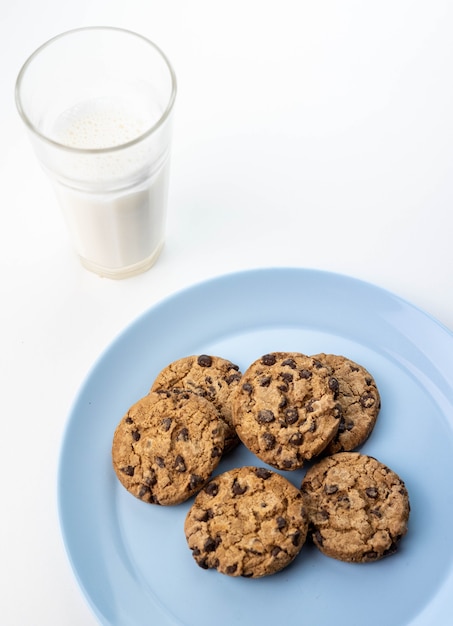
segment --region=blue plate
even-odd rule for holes
[[[136,320],[110,346],[90,372],[76,400],[68,422],[61,453],[58,490],[61,525],[67,551],[80,585],[101,624],[132,626],[206,626],[299,625],[438,626],[451,623],[453,608],[453,544],[451,533],[453,518],[453,334],[429,316],[393,294],[349,277],[303,269],[262,269],[225,276],[190,288],[163,301]],[[243,370],[263,353],[287,350],[313,354],[319,352],[342,354],[362,364],[374,375],[382,396],[382,409],[374,432],[361,449],[394,469],[407,484],[412,508],[408,532],[395,555],[371,564],[346,564],[324,556],[312,546],[305,545],[295,562],[278,574],[261,579],[236,579],[197,567],[184,538],[183,523],[191,501],[175,507],[160,507],[143,503],[129,494],[118,482],[111,467],[111,443],[114,429],[130,405],[147,393],[156,374],[171,361],[190,354],[213,353],[236,362]],[[217,474],[237,465],[262,463],[241,446],[219,464]],[[304,469],[284,474],[299,487]]]

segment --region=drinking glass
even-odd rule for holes
[[[74,247],[84,267],[104,277],[123,278],[148,270],[157,259],[164,244],[169,177],[172,117],[176,93],[175,73],[165,54],[152,42],[137,33],[113,27],[89,27],[73,30],[56,36],[34,52],[21,68],[16,85],[16,103],[39,161],[51,180],[68,226]]]

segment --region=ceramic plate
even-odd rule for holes
[[[58,491],[61,527],[70,560],[81,587],[101,624],[132,626],[201,626],[304,625],[430,626],[450,623],[453,607],[453,568],[453,335],[431,317],[387,291],[344,276],[303,269],[263,269],[229,275],[191,287],[163,301],[136,320],[109,347],[91,370],[73,406],[61,450]],[[372,564],[347,564],[328,558],[307,544],[293,563],[278,574],[260,579],[233,578],[198,568],[186,544],[182,523],[192,501],[173,507],[161,507],[140,502],[120,485],[112,469],[110,452],[114,429],[131,404],[147,393],[155,376],[166,364],[185,355],[207,353],[223,356],[244,369],[263,353],[288,350],[312,354],[320,352],[342,354],[362,364],[373,374],[381,393],[382,407],[376,427],[360,451],[374,456],[398,473],[408,488],[411,504],[409,529],[396,554]],[[216,473],[244,464],[264,465],[242,446],[221,462]],[[299,487],[304,469],[284,474]]]

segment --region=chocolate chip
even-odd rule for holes
[[[207,389],[207,394],[210,398],[214,398],[216,394],[216,390],[214,386],[215,385],[210,385]]]
[[[282,385],[277,385],[277,389],[283,393],[288,392],[289,388],[287,384],[280,384]]]
[[[270,433],[264,433],[262,436],[264,443],[265,450],[271,450],[275,447],[276,443],[276,441],[275,436]]]
[[[334,485],[325,485],[324,490],[327,495],[331,495],[337,492],[338,490],[338,486],[333,484]]]
[[[122,468],[121,469],[122,472],[128,476],[132,477],[134,475],[135,467],[129,465]]]
[[[302,369],[299,373],[299,374],[300,379],[309,379],[312,377],[312,373],[311,371],[306,369]]]
[[[215,446],[214,446],[211,453],[211,458],[215,458],[223,456],[222,455],[222,451],[219,447]]]
[[[199,519],[198,517],[198,521],[202,522],[206,522],[213,518],[214,515],[212,509],[207,509]]]
[[[197,564],[203,569],[209,569],[209,566],[208,561],[206,557],[202,557],[204,558],[198,559],[196,560]]]
[[[147,496],[151,496],[151,491],[149,487],[144,485],[142,485],[139,491],[138,496],[140,499],[144,499],[146,495]]]
[[[233,575],[237,570],[237,568],[238,566],[236,562],[235,564],[227,566],[225,572],[229,575]]]
[[[289,439],[289,443],[292,445],[301,445],[303,441],[303,437],[302,433],[299,432],[295,432]]]
[[[182,441],[187,442],[189,439],[189,432],[187,428],[185,427],[181,429],[177,435],[176,438],[177,441]]]
[[[125,423],[130,424],[134,423],[133,422],[132,418],[128,417],[125,418]]]
[[[275,364],[276,363],[276,359],[275,355],[271,354],[267,354],[262,356],[261,361],[262,364],[267,366],[271,366]]]
[[[290,469],[293,467],[293,462],[291,460],[287,459],[286,458],[283,462],[283,464],[284,468],[289,470]]]
[[[344,509],[349,509],[350,507],[350,501],[348,496],[346,495],[340,495],[339,497],[338,495],[337,501],[340,507]]]
[[[271,555],[272,557],[276,557],[281,551],[281,548],[277,546],[274,546],[271,551]]]
[[[375,400],[374,395],[370,392],[365,392],[361,395],[360,399],[360,403],[363,408],[370,408],[375,404]]]
[[[170,428],[172,423],[172,419],[168,417],[166,418],[164,418],[161,423],[165,432],[167,432]]]
[[[216,550],[218,546],[221,542],[221,538],[217,536],[216,538],[208,537],[208,538],[205,542],[203,548],[205,552],[212,552]]]
[[[156,464],[161,468],[165,468],[165,460],[160,456],[156,456]]]
[[[279,404],[279,408],[282,409],[286,407],[287,405],[287,399],[283,394],[282,396]]]
[[[250,393],[253,391],[253,388],[251,384],[249,383],[244,383],[242,386],[242,388],[245,392]]]
[[[183,398],[181,399],[189,399],[190,397],[190,392],[184,389],[180,388],[173,388],[172,387],[171,392],[177,399]]]
[[[373,487],[370,487],[365,489],[365,492],[368,497],[374,499],[378,497],[378,492],[377,488]]]
[[[131,435],[134,441],[139,441],[141,436],[138,430],[135,430],[131,432]]]
[[[299,545],[301,538],[301,532],[299,531],[297,531],[291,535],[292,541],[293,546],[297,547]]]
[[[210,356],[206,355],[202,355],[198,356],[197,361],[198,365],[201,367],[211,367],[212,363],[212,359]]]
[[[174,465],[174,469],[179,472],[182,473],[186,471],[186,466],[184,458],[180,455],[178,454],[176,457]]]
[[[372,379],[368,377],[366,377],[365,380],[366,385],[369,386],[372,384]]]
[[[274,413],[271,410],[265,409],[259,411],[257,416],[256,419],[259,424],[267,424],[273,422],[275,419]]]
[[[241,374],[237,373],[225,377],[225,383],[226,381],[227,385],[231,385],[231,383],[238,381],[242,378]]]
[[[270,384],[272,379],[271,376],[268,376],[261,378],[259,381],[260,386],[263,387],[268,387]]]
[[[189,486],[190,490],[194,490],[199,488],[203,483],[204,481],[202,477],[198,475],[192,474],[191,474],[189,482]]]
[[[163,389],[157,389],[155,393],[162,395],[168,398],[171,397],[171,393],[169,390]]]
[[[153,486],[157,483],[157,479],[156,472],[152,469],[150,469],[148,474],[144,477],[144,482],[147,486],[151,487]]]
[[[272,472],[264,468],[256,468],[255,472],[257,476],[258,477],[264,480],[266,480],[271,477],[272,473]]]
[[[236,477],[233,482],[232,489],[234,495],[240,495],[244,494],[247,490],[247,486],[241,486]]]
[[[375,515],[378,519],[382,518],[382,514],[379,508],[380,507],[377,507],[373,509],[370,509],[370,514]]]
[[[296,369],[296,363],[293,359],[289,358],[290,359],[286,359],[280,364],[283,366],[287,366],[291,368],[292,369]]]
[[[279,516],[276,520],[278,529],[281,530],[286,527],[287,523],[284,517]]]
[[[330,377],[329,379],[328,386],[329,384],[329,389],[334,392],[334,399],[338,398],[339,388],[339,384],[338,380],[334,377]]]
[[[210,482],[204,489],[205,492],[209,495],[213,497],[217,495],[219,490],[219,488],[218,484],[214,482]]]
[[[281,377],[284,382],[288,384],[292,382],[293,382],[293,374],[284,372],[284,373],[281,374]]]

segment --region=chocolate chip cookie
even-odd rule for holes
[[[263,356],[250,365],[244,374],[233,401],[233,423],[242,442],[265,463],[282,470],[294,470],[301,467],[305,461],[319,454],[328,444],[338,431],[341,414],[337,400],[338,382],[329,369],[311,357],[296,352],[275,352]]]
[[[330,368],[333,376],[337,379],[339,384],[338,395],[338,401],[341,406],[342,415],[337,433],[324,451],[327,455],[343,451],[352,451],[366,441],[374,428],[380,409],[380,397],[377,386],[373,377],[364,367],[341,355],[327,354],[322,353],[312,357]]]
[[[410,510],[408,494],[404,483],[396,473],[374,458],[355,452],[343,452],[324,458],[308,470],[302,482],[301,491],[305,494],[309,513],[310,534],[316,546],[326,555],[342,561],[353,562],[366,562],[375,561],[395,552],[399,541],[406,533]]]
[[[216,356],[200,355],[198,356],[188,356],[175,361],[168,365],[159,373],[151,387],[151,391],[175,388],[189,390],[210,401],[215,405],[221,418],[225,424],[225,453],[235,447],[239,441],[232,422],[231,395],[241,379],[241,373],[238,366],[223,358]]]
[[[136,497],[149,503],[171,505],[183,502],[203,487],[218,464],[224,448],[224,427],[213,404],[191,392],[172,391],[152,392],[135,403],[127,412],[115,430],[112,448],[113,467],[119,480],[126,489]]]
[[[306,507],[301,492],[284,477],[268,469],[247,466],[231,470],[213,478],[196,497],[187,515],[184,528],[187,542],[198,565],[204,569],[213,568],[226,575],[258,578],[275,573],[287,566],[299,553],[306,539],[308,523]]]

